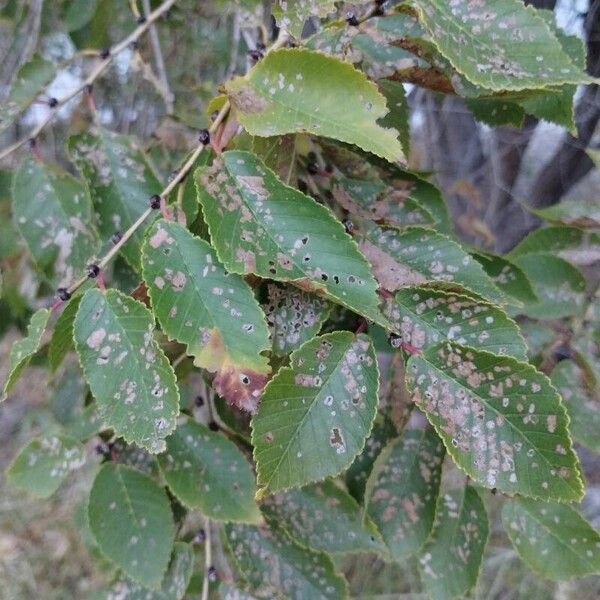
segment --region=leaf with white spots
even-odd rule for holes
[[[73,324],[81,299],[82,295],[77,295],[67,302],[59,316],[55,322],[48,348],[48,359],[50,367],[53,372],[59,367],[65,357],[73,348]]]
[[[472,83],[491,90],[522,90],[548,87],[554,85],[587,83],[593,80],[573,63],[540,14],[516,0],[415,0],[419,19],[442,55]]]
[[[275,518],[280,526],[295,540],[304,546],[329,553],[366,552],[380,552],[384,551],[377,529],[369,519],[363,520],[362,512],[356,500],[341,488],[333,480],[329,479],[322,482],[298,489],[294,489],[269,497],[261,507],[269,518]]]
[[[34,54],[31,59],[20,67],[15,77],[8,97],[4,98],[0,106],[0,133],[8,127],[19,113],[25,109],[35,100],[37,96],[43,92],[44,88],[53,78],[55,74],[55,67],[51,62],[47,61],[37,54]]]
[[[548,222],[581,228],[600,229],[600,197],[594,197],[583,200],[566,200],[552,206],[531,211],[536,215]]]
[[[505,502],[502,512],[502,521],[505,529],[519,556],[536,574],[552,580],[559,581],[583,577],[587,575],[600,573],[600,534],[573,508],[564,504],[535,502],[529,499],[521,498]]]
[[[413,287],[398,291],[394,297],[388,300],[384,312],[395,325],[404,342],[417,350],[424,350],[445,340],[455,341],[460,344],[488,351],[496,354],[513,356],[518,359],[527,360],[527,347],[516,323],[497,307],[486,302],[432,288],[420,287]]]
[[[188,544],[181,542],[176,542],[173,548],[173,553],[168,568],[161,582],[159,589],[153,589],[143,586],[139,583],[124,577],[119,578],[113,585],[104,598],[106,600],[179,600],[184,597],[193,572],[194,558],[192,547]]]
[[[100,128],[95,133],[87,132],[69,138],[69,150],[74,163],[88,183],[94,207],[98,217],[100,234],[104,240],[109,239],[117,232],[123,232],[131,226],[149,206],[149,199],[152,195],[160,193],[161,187],[141,151],[137,148],[129,137]],[[140,262],[140,250],[144,237],[144,227],[139,227],[120,251],[130,265],[136,269]]]
[[[175,528],[169,500],[163,488],[159,487],[150,477],[129,467],[109,462],[104,464],[96,475],[90,493],[87,510],[90,529],[103,555],[121,569],[128,577],[145,586],[158,590],[168,565],[173,547]]]
[[[378,456],[389,441],[396,437],[398,433],[391,420],[383,415],[377,415],[372,429],[366,441],[365,446],[361,452],[347,470],[345,474],[345,481],[349,492],[358,502],[362,502],[366,483]]]
[[[252,593],[261,598],[276,598],[283,597],[292,600],[344,600],[347,596],[346,582],[335,570],[330,558],[325,553],[309,550],[295,542],[273,524],[259,527],[239,524],[227,524],[224,535],[237,569],[246,581]]]
[[[102,292],[95,287],[84,293],[74,323],[75,344],[84,372],[85,377],[96,400],[103,423],[128,442],[133,442],[155,453],[165,450],[165,438],[174,430],[179,409],[179,395],[173,370],[162,350],[154,338],[154,322],[151,314],[144,305],[114,289]]]
[[[412,399],[407,389],[406,384],[405,362],[402,353],[394,351],[386,338],[386,343],[389,347],[390,352],[377,352],[377,359],[380,372],[379,412],[391,422],[397,434],[401,432],[409,420],[413,407]]]
[[[419,227],[409,228],[403,231],[370,227],[358,245],[373,267],[373,271],[381,286],[389,291],[395,291],[399,289],[432,281],[436,281],[450,288],[456,288],[457,284],[465,289],[476,293],[495,302],[504,302],[505,296],[495,285],[479,264],[457,243],[442,234]]]
[[[32,315],[27,331],[27,336],[15,342],[11,348],[9,358],[9,368],[7,377],[0,398],[0,402],[5,400],[8,393],[19,378],[25,368],[29,363],[32,357],[38,350],[51,313],[48,309],[40,309]]]
[[[366,485],[365,496],[365,512],[377,526],[394,560],[400,561],[418,552],[429,536],[433,527],[441,477],[441,471],[445,451],[441,441],[432,428],[405,431],[401,437],[391,442],[378,457]]]
[[[278,26],[297,38],[301,37],[303,27],[307,19],[311,17],[324,17],[336,11],[334,0],[278,0],[273,4],[272,13]]]
[[[253,273],[263,277],[292,283],[308,291],[317,292],[384,326],[388,323],[380,312],[376,281],[372,275],[367,262],[341,224],[330,211],[299,191],[284,184],[253,154],[241,151],[229,151],[216,158],[212,166],[197,170],[199,194],[209,228],[212,242],[220,259],[229,271],[245,275]]]
[[[53,284],[59,286],[66,286],[82,272],[95,255],[99,246],[97,234],[92,225],[92,207],[89,194],[85,186],[67,173],[50,167],[33,159],[27,159],[15,173],[13,181],[13,200],[12,209],[16,226],[24,239],[36,265]]]
[[[410,357],[407,366],[407,383],[417,406],[422,409],[444,442],[448,451],[458,466],[481,485],[508,493],[540,498],[567,501],[579,500],[583,493],[578,460],[572,448],[568,430],[568,417],[560,397],[546,376],[527,363],[450,343],[444,343]]]
[[[369,337],[340,331],[315,338],[290,355],[290,367],[283,367],[267,385],[257,413],[252,420],[252,439],[258,476],[259,495],[276,492],[290,487],[296,487],[336,475],[349,466],[362,449],[371,430],[377,407],[378,371],[374,350]]]
[[[225,89],[236,111],[236,117],[250,134],[266,137],[296,132],[305,132],[354,144],[365,150],[392,162],[405,160],[397,131],[380,126],[377,121],[388,113],[385,97],[378,91],[377,86],[351,65],[335,58],[311,50],[294,48],[277,50],[268,54],[252,68],[246,76],[233,79],[225,85]]]
[[[334,198],[339,205],[349,213],[351,219],[353,215],[365,219],[371,219],[379,223],[399,227],[418,225],[428,226],[434,224],[434,218],[419,202],[411,197],[411,188],[399,189],[387,185],[380,180],[372,181],[366,181],[337,176],[333,181],[331,190]]]
[[[428,593],[433,600],[449,600],[464,595],[476,585],[488,535],[488,519],[484,505],[477,491],[472,486],[468,485],[461,489],[441,494],[439,498],[434,529],[430,538],[421,552],[419,561],[422,580]]]
[[[174,222],[158,220],[150,230],[142,251],[143,274],[152,303],[153,310],[164,332],[170,337],[186,345],[188,354],[193,356],[195,365],[216,373],[213,384],[217,392],[232,404],[253,412],[270,372],[268,361],[261,353],[270,347],[264,315],[249,286],[240,276],[226,272],[208,243],[192,234],[182,226]]]
[[[85,464],[86,458],[85,448],[75,439],[61,435],[49,435],[39,438],[34,438],[21,450],[8,467],[6,473],[9,483],[39,497],[44,498],[48,497],[56,491],[64,479],[72,472],[80,468]]]
[[[600,404],[599,399],[594,397],[593,391],[587,386],[582,369],[573,360],[561,360],[552,371],[551,378],[552,382],[561,395],[568,414],[570,418],[570,430],[575,441],[596,452],[600,452]]]
[[[310,292],[305,292],[290,285],[269,284],[267,288],[267,298],[263,306],[271,335],[274,353],[280,357],[288,354],[319,333],[322,326],[329,316],[331,308],[329,302]]]
[[[224,521],[256,522],[259,518],[260,514],[254,499],[256,489],[255,478],[248,461],[237,447],[221,433],[211,431],[203,424],[189,420],[178,426],[175,432],[167,438],[167,451],[158,456],[160,467],[168,486],[177,498],[187,507],[200,509],[204,515],[213,519]]]

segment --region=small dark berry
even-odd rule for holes
[[[96,444],[95,449],[94,447],[95,452],[99,455],[106,455],[109,453],[109,449],[107,445],[105,443],[101,442],[101,443]]]
[[[57,289],[56,294],[61,301],[67,301],[71,298],[71,294],[68,290],[67,288],[62,287]]]
[[[160,195],[156,194],[155,194],[149,198],[149,207],[155,210],[160,208],[161,200],[161,199]]]
[[[497,488],[495,487],[491,489],[491,491],[492,495],[496,495],[497,493]]]
[[[86,84],[84,88],[84,93],[88,95],[91,95],[93,91],[93,84],[89,83],[91,84]]]
[[[204,529],[200,529],[196,534],[193,539],[193,543],[203,543],[206,539],[206,534]]]
[[[36,146],[37,142],[35,138],[29,138],[27,142],[29,148],[32,149]]]
[[[343,224],[348,234],[352,234],[352,233],[354,229],[354,225],[352,221],[348,219],[343,220]]]
[[[94,279],[95,278],[99,275],[100,271],[100,267],[96,264],[91,264],[87,266],[87,274],[88,278]]]
[[[201,395],[196,396],[196,397],[194,402],[196,407],[202,407],[204,404],[204,399]]]
[[[136,22],[139,25],[146,23],[147,18],[143,15],[141,15],[137,17]]]
[[[122,232],[118,231],[111,236],[111,240],[113,244],[115,244],[119,243],[122,238]]]
[[[402,336],[395,334],[391,333],[388,339],[391,346],[396,349],[401,347],[402,343]]]
[[[48,105],[50,108],[54,108],[58,105],[58,101],[56,98],[52,97],[48,99]]]
[[[313,162],[312,162],[307,165],[307,169],[308,173],[312,175],[316,175],[317,174],[319,170],[317,164]]]
[[[139,49],[139,42],[136,40],[135,40],[131,42],[130,46],[133,51],[134,49],[134,51]]]
[[[250,50],[248,51],[248,55],[252,60],[256,62],[263,58],[264,54],[260,51],[255,49],[256,50]]]
[[[200,143],[204,145],[208,145],[210,141],[210,133],[208,129],[202,129],[199,131],[198,138]]]
[[[358,26],[359,22],[356,16],[353,12],[349,12],[347,15],[346,20],[347,23],[352,26]]]
[[[207,573],[207,577],[210,582],[215,582],[218,580],[218,576],[216,568],[212,566],[211,565],[208,569]]]
[[[213,431],[219,431],[219,427],[215,420],[211,420],[208,425],[210,430]]]
[[[99,57],[104,60],[108,58],[110,55],[110,48],[103,48],[99,53]]]

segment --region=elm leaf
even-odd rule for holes
[[[319,136],[328,137],[352,144],[392,162],[405,160],[397,131],[380,126],[377,121],[388,113],[385,97],[379,92],[376,85],[350,64],[312,50],[295,48],[277,50],[269,53],[251,69],[247,76],[234,78],[224,86],[236,113],[237,118],[250,134],[265,137],[297,132],[307,132]]]
[[[45,331],[51,312],[47,309],[40,309],[32,315],[27,331],[27,336],[15,342],[12,346],[10,351],[8,376],[4,384],[0,402],[5,400],[9,391],[14,385],[33,356],[39,349],[42,337]]]
[[[444,455],[444,445],[431,427],[426,429],[405,431],[401,437],[391,442],[383,451],[376,460],[366,486],[365,495],[365,512],[377,526],[394,560],[400,561],[418,552],[429,536],[433,527],[441,476],[441,471]]]
[[[82,295],[78,294],[69,300],[56,320],[48,348],[48,359],[51,370],[55,372],[62,362],[65,357],[73,348],[73,325]]]
[[[279,27],[283,29],[296,38],[300,38],[302,33],[303,27],[307,19],[311,17],[325,17],[336,10],[334,0],[278,0],[273,4],[272,13]]]
[[[372,275],[367,262],[341,224],[330,211],[299,191],[284,184],[253,154],[241,151],[229,151],[216,158],[211,167],[198,169],[197,174],[199,195],[210,232],[212,243],[221,261],[229,271],[244,275],[253,273],[265,278],[290,282],[308,291],[317,292],[384,326],[388,324],[379,309],[376,282]]]
[[[594,81],[574,64],[540,14],[530,6],[525,6],[517,0],[478,0],[477,4],[469,0],[415,0],[420,20],[441,54],[472,83],[490,90],[522,90],[548,87],[553,85],[587,83]]]
[[[98,472],[92,486],[88,502],[88,518],[91,531],[103,555],[123,570],[128,577],[148,588],[158,589],[166,571],[172,551],[175,532],[173,517],[168,498],[163,488],[159,487],[150,477],[130,467],[110,462],[104,464]]]
[[[369,519],[363,520],[362,512],[356,500],[341,488],[332,479],[327,480],[298,489],[294,489],[271,496],[264,502],[261,508],[267,515],[269,519],[276,519],[277,523],[295,540],[304,546],[329,553],[366,552],[380,552],[384,551],[377,529]]]
[[[97,402],[103,423],[128,442],[133,442],[154,453],[161,452],[166,447],[164,439],[174,430],[179,409],[179,395],[173,370],[162,350],[154,339],[154,322],[151,314],[144,305],[114,289],[103,292],[96,288],[91,288],[83,295],[74,323],[75,344],[86,379]]]
[[[411,356],[407,365],[407,383],[417,406],[422,409],[444,442],[449,453],[460,468],[481,485],[509,493],[539,498],[567,501],[579,500],[583,493],[577,457],[573,450],[567,427],[568,417],[561,399],[547,377],[526,363],[448,342],[431,348],[421,354]]]
[[[8,467],[6,472],[9,483],[25,490],[38,497],[45,498],[53,494],[70,472],[77,470],[86,463],[86,454],[84,446],[73,438],[61,435],[48,435],[40,438],[34,438],[21,450]]]
[[[519,556],[538,575],[552,580],[559,581],[600,573],[600,534],[571,506],[558,503],[543,503],[524,498],[519,498],[505,502],[502,511],[502,521],[505,529]]]
[[[159,464],[168,486],[177,498],[187,507],[198,508],[209,518],[225,521],[256,522],[261,515],[254,501],[255,487],[255,478],[248,462],[236,445],[220,433],[211,431],[203,424],[188,420],[177,427],[176,431],[167,438],[167,447],[166,452],[158,456]]]
[[[477,581],[487,539],[489,526],[485,507],[477,491],[472,486],[468,485],[461,489],[441,494],[439,498],[435,526],[430,538],[420,553],[420,569],[425,587],[432,600],[449,600],[457,597],[461,597],[474,587]]]
[[[295,542],[273,524],[259,527],[241,524],[227,524],[225,528],[225,538],[237,568],[248,584],[251,592],[262,598],[278,598],[282,596],[291,600],[344,600],[347,596],[346,581],[335,570],[330,558],[325,553],[308,550]]]
[[[217,373],[213,383],[217,392],[231,403],[250,411],[254,411],[270,370],[267,359],[260,354],[269,349],[268,332],[263,313],[249,286],[240,276],[226,273],[210,245],[175,222],[159,220],[150,229],[142,251],[143,274],[152,303],[153,311],[166,334],[187,346],[187,352],[193,356],[195,365]]]
[[[336,475],[350,465],[362,449],[371,430],[377,407],[378,371],[374,349],[368,337],[340,331],[314,338],[290,355],[290,367],[283,367],[267,385],[257,413],[252,420],[252,440],[258,476],[259,496],[306,484]]]
[[[448,293],[438,289],[421,287],[413,287],[399,290],[393,298],[388,300],[385,312],[402,336],[402,340],[418,350],[426,349],[446,339],[465,345],[502,355],[508,355],[523,360],[527,360],[527,345],[519,330],[518,325],[496,306],[464,295]]]
[[[91,223],[92,219],[92,205],[86,186],[68,174],[32,159],[27,159],[15,173],[13,181],[13,213],[16,226],[24,240],[36,265],[53,284],[59,286],[66,286],[81,273],[98,251],[99,245],[97,234]]]

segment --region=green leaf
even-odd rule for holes
[[[502,514],[503,525],[520,558],[536,573],[542,577],[558,581],[600,573],[600,535],[573,507],[556,503],[542,503],[522,498],[504,503]]]
[[[174,545],[171,560],[158,590],[147,588],[132,580],[122,577],[112,586],[106,596],[106,600],[181,600],[184,596],[193,572],[194,558],[192,547],[188,544],[177,541]]]
[[[517,0],[480,0],[475,4],[465,0],[449,3],[445,0],[415,0],[420,20],[431,36],[432,40],[442,55],[472,83],[491,90],[519,90],[543,88],[553,85],[586,83],[594,81],[574,64],[541,16],[531,7],[526,7]]]
[[[322,326],[329,316],[331,308],[329,303],[318,296],[314,294],[300,290],[289,285],[269,284],[267,288],[268,297],[263,307],[269,328],[273,344],[273,352],[278,356],[285,356],[319,333]]]
[[[82,295],[77,295],[67,302],[55,323],[48,349],[48,359],[51,370],[55,372],[62,362],[65,357],[73,348],[73,324],[81,299]]]
[[[24,110],[43,92],[45,87],[53,78],[55,74],[55,66],[50,62],[45,60],[38,54],[34,54],[31,59],[20,67],[13,82],[8,98],[5,99],[0,106],[0,133],[6,129],[13,121],[18,114]]]
[[[420,553],[420,568],[423,583],[432,600],[443,600],[461,597],[474,587],[477,581],[488,534],[488,520],[484,505],[477,491],[472,486],[468,485],[463,489],[441,494],[438,503],[435,526],[431,537]]]
[[[493,301],[502,302],[505,298],[476,261],[455,242],[445,236],[423,228],[409,228],[401,232],[391,229],[387,230],[371,226],[364,238],[360,241],[359,246],[373,267],[373,271],[381,286],[389,291],[395,291],[401,288],[431,281],[438,281],[449,288],[456,289],[456,284]]]
[[[91,226],[92,218],[91,201],[86,187],[67,173],[52,168],[32,159],[27,159],[15,173],[13,181],[13,213],[16,226],[24,239],[37,267],[56,285],[67,286],[78,277],[98,251],[99,243],[95,229]]]
[[[399,82],[387,79],[383,79],[378,82],[378,86],[381,92],[385,97],[389,112],[381,121],[381,126],[393,128],[398,131],[400,140],[405,154],[409,153],[410,147],[409,107],[405,89],[403,84]]]
[[[600,403],[597,398],[592,398],[592,391],[587,388],[582,370],[573,360],[561,360],[552,371],[551,378],[552,382],[561,395],[568,414],[570,418],[570,429],[573,435],[573,439],[593,451],[600,452]]]
[[[541,218],[552,223],[560,224],[582,228],[600,229],[600,198],[591,198],[583,200],[567,200],[546,208],[531,211]]]
[[[329,479],[300,489],[295,489],[269,497],[261,508],[268,515],[269,519],[275,518],[280,526],[296,541],[306,547],[330,553],[369,552],[384,550],[377,529],[369,520],[363,521],[362,511],[354,498]]]
[[[525,110],[516,103],[493,99],[467,99],[466,104],[469,109],[477,120],[486,124],[492,127],[511,125],[517,127],[521,127],[525,116]]]
[[[150,477],[124,465],[112,463],[105,463],[98,472],[91,488],[88,504],[88,516],[90,528],[97,543],[104,556],[118,566],[130,578],[147,587],[159,589],[169,562],[173,545],[175,531],[173,517],[168,498],[163,488],[159,487]]]
[[[387,305],[384,311],[402,337],[402,341],[407,343],[417,350],[425,350],[434,345],[447,339],[465,345],[502,355],[508,355],[523,360],[527,360],[527,347],[517,324],[500,309],[493,305],[464,295],[448,293],[433,288],[419,287],[411,287],[398,291],[394,297],[388,300]]]
[[[68,144],[71,157],[84,178],[88,183],[94,206],[98,216],[100,233],[103,239],[109,239],[117,231],[124,232],[147,210],[150,196],[160,193],[161,187],[142,153],[134,144],[131,138],[101,128],[95,133],[87,132],[71,137]],[[120,252],[135,270],[140,266],[140,250],[144,237],[144,227],[139,227]]]
[[[352,216],[357,216],[363,219],[371,219],[383,224],[399,227],[415,225],[430,225],[434,224],[434,219],[427,209],[423,208],[420,203],[411,197],[409,189],[395,189],[380,181],[368,181],[353,179],[345,177],[336,177],[332,183],[331,191],[336,202]]]
[[[548,379],[529,364],[451,343],[444,343],[421,354],[411,356],[407,365],[407,383],[417,406],[422,409],[444,442],[449,453],[457,464],[474,480],[487,487],[538,498],[568,501],[579,500],[583,493],[577,457],[572,449],[567,427],[568,417],[558,394]]]
[[[377,414],[373,427],[362,451],[356,458],[347,470],[345,474],[345,481],[349,492],[357,501],[362,503],[367,480],[372,471],[373,465],[383,449],[389,441],[396,437],[398,433],[392,422],[387,416]]]
[[[85,407],[80,417],[67,424],[65,428],[65,432],[72,437],[85,441],[95,435],[103,429],[102,417],[95,401]]]
[[[524,272],[513,263],[503,257],[485,253],[478,252],[473,254],[473,258],[480,263],[484,270],[492,280],[497,287],[509,297],[509,300],[514,299],[520,304],[525,304],[538,301],[531,284]]]
[[[290,367],[283,367],[267,385],[257,413],[252,420],[252,435],[260,495],[302,485],[336,475],[348,466],[362,449],[372,427],[377,405],[378,371],[374,350],[368,337],[340,331],[318,337],[308,342],[290,356]]]
[[[304,24],[309,17],[324,17],[336,11],[334,0],[278,0],[273,4],[272,13],[278,26],[283,29],[296,38],[300,39]]]
[[[248,462],[236,445],[220,433],[210,431],[205,425],[188,420],[178,426],[175,432],[167,438],[167,451],[158,457],[161,470],[170,489],[183,504],[191,508],[199,508],[206,517],[224,521],[256,522],[259,518],[260,513],[254,501],[255,485],[255,478]]]
[[[219,585],[219,596],[220,600],[257,600],[256,597],[245,591],[226,583],[222,581]]]
[[[365,495],[365,512],[373,521],[380,531],[393,559],[399,562],[418,552],[428,538],[433,526],[440,483],[444,451],[443,444],[431,427],[425,429],[405,431],[403,435],[390,443],[379,456],[376,461],[366,486]]]
[[[403,353],[399,352],[383,352],[379,350],[377,355],[380,374],[379,412],[391,421],[395,429],[396,433],[400,433],[408,422],[412,412],[413,403],[406,386],[406,377]],[[393,350],[386,335],[385,339],[386,349]]]
[[[532,253],[509,257],[523,271],[531,283],[539,301],[526,304],[523,312],[528,316],[539,319],[556,319],[579,314],[584,307],[586,284],[585,279],[579,270],[566,261],[554,255],[541,253]]]
[[[32,315],[27,331],[27,336],[15,342],[12,346],[10,351],[8,375],[4,385],[2,394],[0,397],[0,402],[5,400],[8,393],[19,378],[22,372],[29,363],[32,357],[38,350],[51,313],[48,309],[40,309]]]
[[[8,467],[6,473],[9,483],[23,489],[36,496],[43,498],[48,497],[54,493],[69,473],[80,468],[85,464],[86,458],[85,448],[76,440],[66,436],[58,435],[49,435],[39,438],[34,438],[21,450]]]
[[[164,439],[175,429],[177,415],[179,411],[179,396],[173,370],[162,350],[153,337],[154,325],[151,313],[142,304],[114,289],[103,292],[93,287],[84,293],[74,323],[75,344],[83,368],[85,377],[96,400],[103,422],[128,442],[133,442],[155,453],[163,451],[166,447]]]
[[[83,2],[80,0],[71,0],[66,9],[64,16],[64,22],[68,31],[77,31],[89,23],[92,19],[98,6],[98,0],[87,0]]]
[[[535,230],[528,235],[514,248],[510,251],[509,258],[512,260],[525,255],[535,253],[547,253],[558,254],[567,251],[579,248],[584,244],[584,238],[586,234],[578,228],[573,227],[550,226]]]
[[[282,49],[269,53],[244,77],[235,78],[225,85],[225,89],[235,109],[238,120],[251,135],[270,136],[296,132],[305,132],[354,144],[367,151],[393,162],[405,160],[401,145],[397,138],[398,132],[380,126],[376,122],[388,113],[384,96],[379,93],[376,85],[349,64],[332,57],[306,49]],[[340,102],[343,98],[343,109]]]
[[[270,348],[267,327],[260,307],[247,283],[240,276],[226,273],[208,242],[194,236],[182,226],[174,222],[158,220],[150,230],[142,252],[143,273],[155,314],[166,334],[187,346],[187,352],[194,356],[194,364],[217,373],[213,383],[217,392],[231,403],[250,411],[254,411],[270,370],[267,359],[260,353]]]
[[[230,150],[214,161],[212,167],[198,170],[199,193],[213,244],[221,261],[229,271],[241,274],[254,273],[262,277],[291,282],[308,291],[317,291],[368,318],[383,325],[387,324],[378,307],[377,284],[370,271],[369,266],[340,222],[332,216],[331,212],[297,190],[285,185],[251,153]]]
[[[277,598],[282,596],[291,600],[344,600],[347,596],[346,581],[335,572],[333,563],[325,553],[308,550],[292,540],[288,536],[273,525],[269,528],[238,524],[227,524],[225,528],[226,542],[233,556],[237,568],[249,585],[252,592],[263,598]]]
[[[65,426],[81,418],[84,407],[84,402],[87,391],[87,386],[85,382],[79,365],[73,362],[69,362],[66,366],[62,373],[52,381],[51,395],[49,407],[56,422],[63,426]]]

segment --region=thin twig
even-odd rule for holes
[[[67,93],[64,97],[58,98],[55,106],[49,109],[48,115],[26,136],[0,152],[0,161],[25,144],[30,140],[36,138],[44,128],[53,118],[62,106],[93,84],[104,72],[116,57],[132,43],[142,36],[150,27],[153,23],[172,7],[176,0],[165,0],[155,11],[150,14],[145,22],[141,24],[123,40],[110,49],[109,55],[102,59],[96,67],[86,79],[79,85]]]
[[[157,30],[153,23],[149,30],[150,39],[156,65],[159,80],[161,84],[161,92],[165,105],[167,114],[171,115],[174,111],[174,95],[170,88],[167,76],[163,55],[161,48]],[[151,12],[150,0],[143,0],[143,7],[147,20]]]
[[[206,516],[204,520],[205,542],[204,546],[205,554],[205,564],[202,593],[201,600],[208,600],[209,594],[209,587],[210,583],[209,578],[209,572],[212,566],[212,554],[211,531],[211,522]]]

